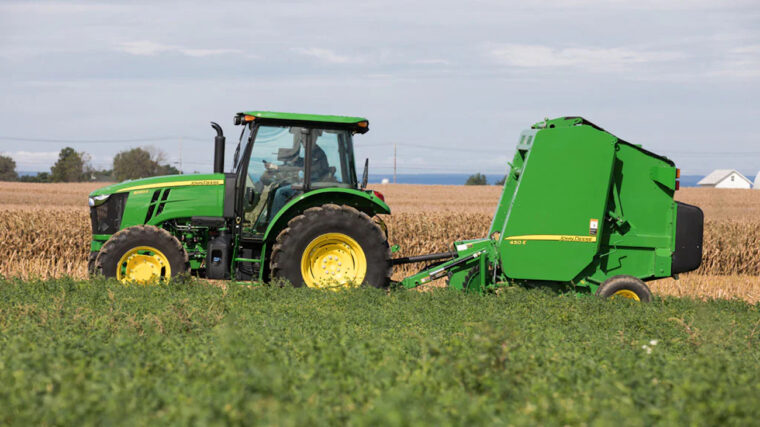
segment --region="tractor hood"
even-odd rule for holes
[[[143,190],[174,187],[199,186],[205,186],[224,185],[224,174],[193,174],[189,175],[177,175],[159,176],[134,180],[130,180],[97,189],[90,194],[90,197],[135,191],[136,190]]]

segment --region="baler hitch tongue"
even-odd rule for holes
[[[391,265],[399,265],[411,263],[431,261],[439,260],[443,259],[452,258],[456,256],[458,252],[447,252],[443,253],[438,253],[415,256],[407,257],[403,257],[391,259]]]
[[[462,255],[458,255],[454,252],[449,253],[445,253],[447,256],[453,254],[453,259],[448,260],[436,265],[430,267],[411,276],[405,278],[400,282],[403,287],[412,288],[425,284],[437,279],[444,277],[447,273],[453,269],[462,270],[471,268],[474,261],[485,256],[487,250],[484,249]],[[429,257],[429,255],[424,255],[417,257],[408,257],[415,258]],[[432,254],[440,257],[444,254]]]

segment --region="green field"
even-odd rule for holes
[[[553,295],[543,291],[511,289],[495,296],[468,295],[445,289],[432,292],[357,290],[338,292],[285,288],[220,288],[193,282],[150,287],[129,287],[113,282],[64,280],[25,283],[0,279],[0,424],[33,425],[43,424],[270,423],[285,425],[322,424],[600,424],[645,425],[656,424],[755,424],[760,417],[760,306],[734,301],[701,302],[674,298],[658,299],[650,305]]]

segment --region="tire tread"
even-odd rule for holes
[[[385,247],[383,255],[387,262],[380,287],[387,287],[392,273],[392,266],[390,262],[391,254],[385,234],[380,226],[365,213],[346,205],[327,204],[307,209],[290,220],[285,228],[277,235],[270,260],[270,273],[272,278],[282,277],[286,274],[287,264],[287,257],[294,257],[296,254],[288,254],[288,247],[292,239],[296,239],[305,234],[309,226],[314,223],[325,222],[325,218],[329,219],[346,217],[352,218],[362,224],[363,231],[369,234],[373,241],[383,242]]]

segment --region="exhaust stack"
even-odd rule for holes
[[[217,134],[214,140],[215,144],[214,149],[214,166],[213,173],[223,173],[224,171],[225,140],[222,129],[217,123],[211,121],[211,125],[217,133]]]

